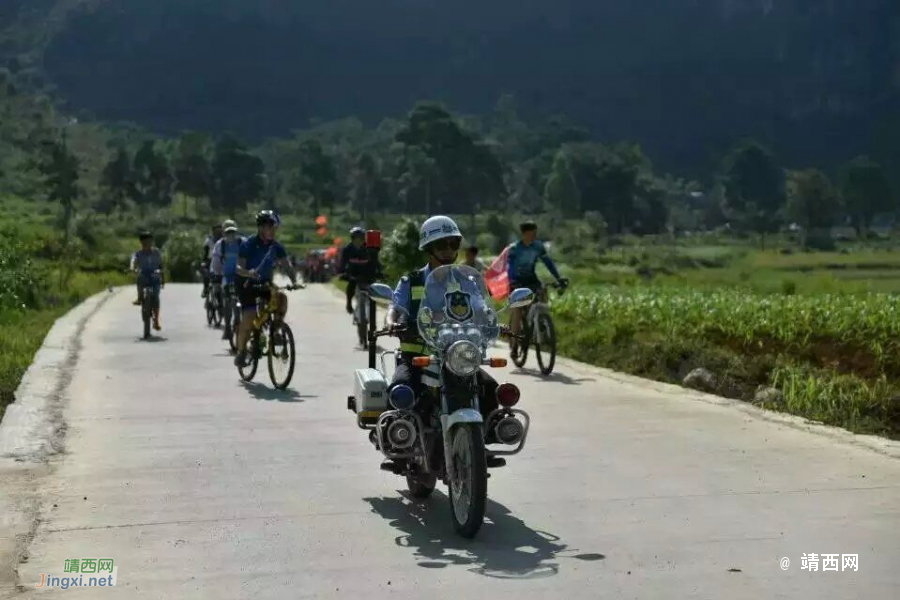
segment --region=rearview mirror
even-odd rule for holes
[[[510,293],[507,303],[506,308],[521,308],[530,305],[534,299],[534,295],[533,291],[527,288],[517,288]]]
[[[369,289],[369,293],[372,298],[389,301],[393,301],[393,290],[389,286],[382,283],[372,283]]]

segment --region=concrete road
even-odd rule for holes
[[[119,293],[88,322],[69,389],[66,449],[34,483],[41,503],[40,520],[19,571],[17,597],[207,599],[308,598],[751,598],[897,598],[900,580],[900,462],[865,448],[646,384],[608,378],[599,371],[564,363],[549,381],[529,371],[494,372],[519,384],[534,422],[527,449],[489,479],[488,521],[475,541],[460,540],[452,533],[444,491],[422,505],[406,499],[402,479],[378,470],[380,459],[345,408],[353,368],[364,365],[366,355],[353,348],[355,332],[334,293],[322,285],[292,294],[290,320],[298,337],[299,370],[288,393],[273,392],[264,371],[252,385],[241,384],[219,334],[204,325],[198,287],[171,285],[163,293],[163,339],[149,343],[138,340],[140,321],[127,293]],[[35,589],[43,573],[63,576],[65,559],[112,558],[117,569],[116,589]],[[819,554],[818,571],[801,570],[802,554]],[[841,570],[842,554],[858,554],[858,571]],[[837,554],[838,571],[824,571],[823,554]]]

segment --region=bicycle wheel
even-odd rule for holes
[[[146,296],[143,298],[142,309],[143,333],[143,339],[149,339],[151,335],[151,319],[152,313],[151,302]]]
[[[239,308],[234,307],[232,310],[233,314],[228,317],[231,324],[230,327],[229,343],[232,351],[237,351],[237,337],[240,326],[241,317]]]
[[[556,356],[556,342],[555,327],[549,314],[541,314],[538,318],[538,330],[535,336],[535,353],[540,370],[543,375],[549,375],[554,368]]]
[[[523,321],[521,329],[522,339],[521,341],[513,339],[511,343],[511,356],[514,364],[520,368],[525,365],[527,358],[532,335],[530,325],[526,316],[523,316]]]
[[[205,307],[208,326],[212,326],[214,321],[215,315],[215,308],[211,300],[207,298],[205,303]]]
[[[283,390],[288,386],[293,376],[295,365],[295,349],[293,333],[288,325],[283,322],[273,322],[270,326],[269,331],[268,366],[271,381],[274,387]]]
[[[245,381],[252,381],[257,371],[260,354],[260,331],[255,331],[252,335],[251,339],[248,341],[246,350],[247,354],[244,364],[238,367],[240,377]]]
[[[355,318],[360,346],[364,349],[368,349],[368,316],[367,295],[361,294],[357,294],[355,312]]]
[[[217,296],[215,303],[214,326],[218,327],[224,323],[226,316],[224,302],[224,300],[221,296]]]

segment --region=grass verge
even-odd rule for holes
[[[51,282],[55,282],[42,308],[16,311],[6,311],[0,314],[0,421],[3,416],[7,406],[13,402],[16,389],[47,334],[57,319],[86,298],[113,285],[120,285],[130,282],[129,278],[117,272],[91,273],[77,271],[62,277],[58,272],[52,272],[47,279]]]

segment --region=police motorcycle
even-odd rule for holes
[[[353,396],[348,397],[348,408],[356,414],[358,427],[369,430],[370,441],[388,460],[381,467],[406,478],[409,491],[416,498],[427,498],[440,480],[448,486],[453,526],[459,535],[470,539],[476,535],[483,522],[487,497],[488,466],[503,466],[505,457],[519,453],[524,446],[530,424],[529,414],[515,407],[520,399],[520,390],[511,383],[501,383],[496,390],[498,407],[485,418],[479,409],[477,374],[482,366],[503,367],[507,360],[487,357],[489,348],[501,332],[497,313],[493,308],[482,275],[475,269],[462,265],[447,265],[435,269],[426,280],[424,295],[415,323],[404,323],[404,327],[417,327],[431,355],[413,358],[413,366],[424,370],[420,396],[406,385],[397,385],[388,393],[389,382],[385,375],[385,356],[393,352],[381,353],[381,370],[376,369],[376,341],[379,337],[398,334],[397,328],[375,331],[374,318],[369,319],[369,368],[356,370]],[[504,310],[526,306],[533,300],[533,293],[526,288],[512,291]],[[372,315],[376,299],[392,300],[392,289],[376,282],[370,289]]]

